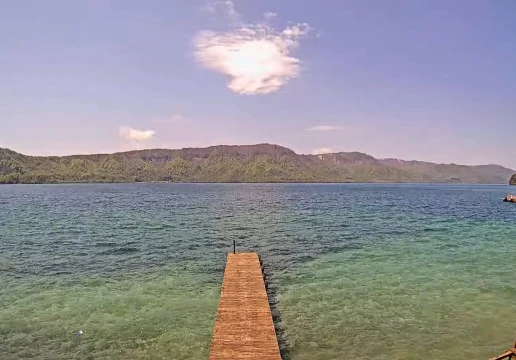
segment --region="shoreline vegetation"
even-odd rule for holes
[[[510,180],[509,181],[509,185],[516,185],[516,174],[515,174],[513,175],[512,175]]]
[[[281,146],[268,144],[232,146],[221,145],[204,148],[187,148],[179,150],[155,149],[132,151],[110,154],[75,155],[58,157],[28,156],[0,147],[0,184],[64,184],[87,183],[461,183],[484,184],[507,184],[508,178],[510,184],[516,185],[516,171],[497,165],[484,165],[472,166],[391,159],[377,159],[367,154],[356,152],[344,152],[316,155],[300,155],[289,149]]]
[[[97,185],[122,185],[151,184],[185,184],[200,185],[219,184],[224,185],[236,184],[234,185],[243,184],[270,185],[277,184],[308,185],[337,185],[341,184],[356,185],[378,184],[403,185],[417,184],[422,185],[463,185],[487,185],[506,185],[508,184],[496,183],[489,183],[445,182],[399,182],[391,181],[393,182],[382,181],[368,182],[364,181],[358,182],[353,181],[327,182],[321,181],[317,182],[285,181],[252,181],[240,182],[234,181],[230,182],[204,181],[120,181],[116,182],[98,181],[64,181],[60,182],[55,181],[51,182],[0,182],[0,186],[5,185]]]

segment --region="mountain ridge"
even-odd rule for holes
[[[267,143],[252,145],[217,145],[204,148],[158,149],[135,150],[108,154],[98,154],[55,156],[34,156],[24,155],[5,148],[0,148],[0,183],[124,182],[152,182],[156,181],[179,182],[432,182],[455,183],[505,183],[516,171],[494,164],[469,166],[387,158],[381,160],[360,152],[341,152],[315,155],[299,154],[283,146]]]

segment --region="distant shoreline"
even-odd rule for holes
[[[276,184],[323,185],[327,184],[328,185],[335,184],[333,185],[346,184],[389,184],[396,185],[394,184],[405,185],[413,184],[428,185],[490,185],[513,186],[506,183],[485,183],[463,182],[384,182],[324,182],[322,181],[318,182],[301,182],[297,181],[269,182],[224,182],[210,181],[174,182],[160,181],[138,182],[125,182],[52,182],[30,183],[0,183],[0,186],[7,185],[90,185],[99,184],[112,185],[135,184],[265,184]]]
[[[6,184],[117,183],[317,183],[325,184],[358,183],[386,183],[507,184],[516,171],[497,165],[480,165],[474,166],[451,164],[444,164],[388,158],[376,158],[370,155],[358,152],[344,152],[315,155],[296,154],[293,150],[277,145],[267,144],[235,146],[222,145],[205,148],[187,148],[178,150],[162,149],[141,150],[111,154],[77,155],[62,157],[35,157],[0,148],[0,184]]]

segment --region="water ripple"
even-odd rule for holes
[[[88,358],[149,358],[154,353],[170,359],[170,348],[192,359],[206,358],[226,255],[236,240],[237,251],[259,251],[278,284],[278,304],[294,356],[307,359],[357,358],[359,353],[370,358],[380,346],[386,358],[411,359],[411,344],[432,354],[432,359],[450,359],[462,353],[457,344],[486,358],[509,345],[507,324],[516,322],[514,301],[515,289],[510,265],[499,268],[491,266],[516,250],[513,240],[516,236],[516,207],[499,201],[510,189],[504,186],[393,185],[344,184],[340,185],[190,184],[131,184],[121,185],[0,186],[0,285],[9,291],[0,291],[0,348],[9,349],[11,358]],[[69,339],[77,323],[89,326],[88,331],[98,331],[91,343]],[[159,346],[131,348],[142,339]],[[42,339],[40,351],[31,347],[33,338]]]

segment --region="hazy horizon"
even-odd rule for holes
[[[27,155],[55,156],[90,153],[110,153],[148,148],[175,149],[221,145],[278,144],[301,154],[357,151],[376,157],[469,165],[498,164],[515,170],[516,162],[511,141],[516,129],[516,24],[513,19],[516,3],[510,0],[490,1],[350,1],[304,2],[300,8],[297,1],[193,0],[182,4],[159,0],[141,3],[137,0],[77,3],[61,0],[37,1],[24,0],[6,3],[0,15],[0,146]]]

